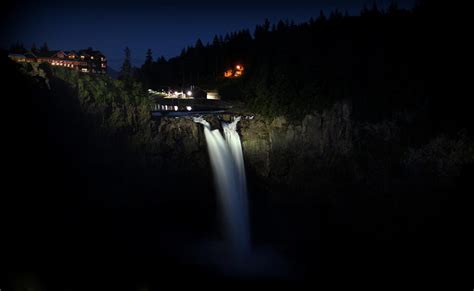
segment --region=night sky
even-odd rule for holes
[[[28,50],[34,41],[39,48],[46,40],[50,49],[79,49],[89,47],[100,50],[108,56],[109,66],[118,70],[123,60],[123,51],[126,46],[131,48],[133,64],[137,66],[142,65],[147,48],[151,48],[155,57],[162,55],[168,58],[178,55],[184,47],[194,44],[199,37],[204,43],[211,42],[214,35],[219,34],[224,35],[233,31],[248,28],[253,33],[256,24],[261,24],[267,17],[273,24],[281,19],[293,20],[298,23],[308,20],[311,16],[317,17],[321,8],[327,13],[336,8],[342,11],[347,10],[350,15],[358,14],[364,4],[371,5],[371,0],[315,0],[311,2],[299,0],[281,2],[275,1],[208,1],[148,1],[138,0],[126,2],[114,1],[60,1],[47,0],[43,1],[12,1],[2,13],[1,47],[6,48],[17,41],[22,41]],[[413,6],[414,0],[398,0],[399,6],[409,8]],[[387,6],[390,0],[378,1],[381,7]]]

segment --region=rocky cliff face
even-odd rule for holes
[[[249,174],[268,184],[272,184],[298,187],[302,179],[310,179],[314,182],[314,174],[325,170],[326,175],[318,175],[324,179],[328,177],[328,169],[334,166],[342,160],[348,157],[352,149],[352,138],[351,105],[345,101],[336,104],[328,110],[307,115],[300,122],[292,122],[283,117],[268,119],[258,116],[251,119],[242,119],[239,126],[246,166]],[[156,145],[155,151],[155,158],[169,170],[180,171],[187,169],[205,169],[208,164],[208,156],[203,131],[201,125],[195,123],[189,118],[164,118],[156,124],[153,141]],[[211,124],[217,129],[218,120],[214,117],[210,117]],[[304,183],[304,187],[311,185],[315,183]]]
[[[349,103],[337,103],[332,108],[321,113],[314,112],[313,114],[307,115],[299,122],[293,123],[281,116],[268,121],[257,117],[253,120],[243,120],[240,125],[240,131],[247,165],[253,169],[255,173],[264,178],[276,179],[289,178],[293,175],[297,175],[301,171],[305,171],[316,166],[314,162],[323,161],[328,162],[332,157],[346,156],[350,153],[352,146],[351,137],[352,139],[350,113],[351,109]]]
[[[158,121],[154,121],[154,128],[153,137],[151,141],[153,148],[151,153],[156,162],[160,164],[161,168],[176,172],[185,171],[201,171],[207,164],[208,160],[204,136],[201,128],[189,118],[163,118]]]

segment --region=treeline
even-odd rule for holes
[[[30,49],[25,48],[24,44],[22,42],[18,41],[16,43],[12,44],[9,48],[9,52],[11,53],[15,53],[22,54],[27,52],[30,51],[34,53],[45,53],[49,52],[49,47],[47,43],[48,42],[44,42],[42,46],[38,48],[35,43],[32,44]]]
[[[412,10],[401,9],[392,3],[386,10],[379,9],[376,5],[362,10],[360,16],[351,16],[336,10],[327,15],[321,11],[319,16],[301,24],[285,21],[272,24],[267,20],[261,25],[257,25],[253,33],[248,30],[243,30],[223,36],[215,36],[212,42],[205,45],[199,39],[194,46],[183,49],[181,55],[167,60],[161,57],[154,61],[149,50],[147,54],[147,60],[138,71],[137,76],[147,87],[176,86],[191,84],[219,88],[223,97],[228,99],[237,98],[259,113],[270,115],[300,115],[304,111],[323,108],[338,99],[353,98],[356,114],[365,119],[378,119],[412,106],[416,107],[425,102],[427,82],[433,73],[428,56],[434,46],[430,26],[431,7],[425,2],[418,2]],[[224,81],[222,72],[238,63],[244,65],[246,69],[243,78]]]

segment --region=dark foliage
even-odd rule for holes
[[[454,128],[452,122],[466,122],[465,115],[460,116],[454,112],[462,105],[452,102],[446,107],[446,94],[453,95],[453,88],[448,88],[451,80],[453,47],[454,43],[446,28],[440,27],[438,16],[439,7],[421,0],[412,10],[399,9],[393,2],[384,12],[374,5],[361,11],[361,16],[349,16],[339,11],[334,11],[327,17],[323,12],[315,19],[296,25],[291,22],[280,21],[273,25],[267,20],[261,25],[257,25],[253,34],[247,30],[230,33],[224,37],[216,35],[211,44],[203,45],[199,39],[195,46],[184,49],[180,56],[166,60],[162,57],[151,63],[144,64],[140,71],[140,77],[147,86],[152,87],[198,84],[204,88],[220,89],[223,99],[239,99],[255,112],[270,116],[283,115],[296,118],[313,110],[321,110],[341,99],[350,99],[354,109],[354,118],[361,121],[376,122],[393,118],[401,114],[416,115],[417,121],[436,120],[432,130]],[[222,72],[238,63],[245,65],[246,69],[244,76],[238,80],[224,80]]]
[[[129,82],[132,76],[131,54],[131,51],[127,46],[124,51],[125,57],[124,56],[124,61],[121,68],[119,79],[126,81],[124,82]]]
[[[40,47],[40,51],[41,53],[45,53],[49,52],[49,48],[47,42],[43,42],[45,43]]]

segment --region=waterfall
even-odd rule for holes
[[[212,130],[209,123],[201,117],[194,117],[194,122],[203,124],[205,137],[219,200],[221,206],[226,236],[231,246],[233,254],[237,256],[248,254],[250,250],[250,236],[246,179],[241,142],[237,130],[237,124],[240,120],[240,117],[234,118],[234,122],[228,123],[222,122],[222,126],[224,131],[224,137],[218,129]]]

